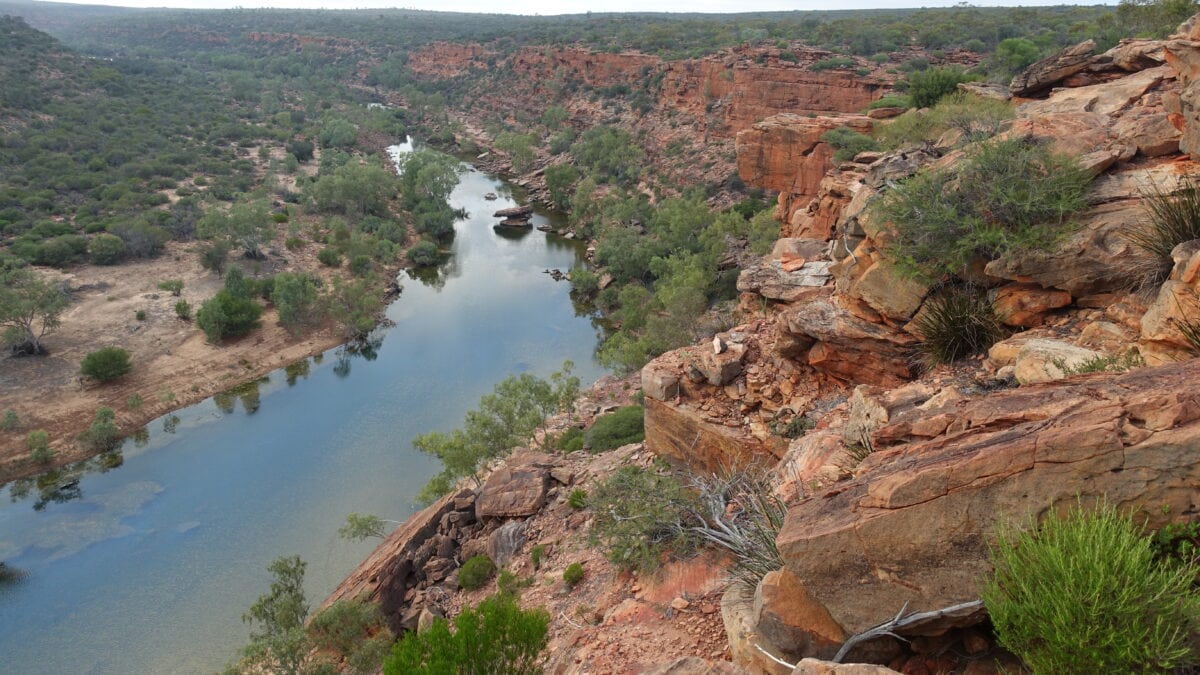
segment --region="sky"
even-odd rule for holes
[[[76,0],[76,4],[100,4],[133,7],[164,7],[209,9],[239,7],[261,7],[327,9],[398,8],[444,11],[540,15],[598,12],[711,12],[715,13],[769,11],[855,9],[891,7],[946,7],[956,5],[958,0],[508,0],[504,2],[493,0],[285,0],[112,0],[90,3]],[[982,6],[1089,4],[1102,4],[1102,0],[1089,0],[1082,2],[1067,0],[973,0],[972,4]]]

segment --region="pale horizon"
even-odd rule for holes
[[[448,12],[535,16],[595,13],[701,13],[724,14],[764,12],[947,8],[962,4],[957,0],[927,0],[918,4],[908,0],[842,0],[838,2],[799,0],[602,0],[514,0],[504,5],[505,11],[497,11],[497,3],[484,0],[406,0],[402,5],[393,0],[355,0],[351,2],[330,2],[326,0],[248,0],[117,0],[105,2],[67,2],[63,0],[44,0],[48,3],[109,6],[148,9],[322,9],[326,10],[403,9]],[[1065,3],[1060,0],[1037,0],[1018,2],[984,0],[970,3],[978,7],[1020,7],[1068,5],[1091,6],[1113,3]]]

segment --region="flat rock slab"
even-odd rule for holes
[[[505,466],[493,472],[484,483],[476,502],[476,514],[481,517],[525,517],[538,512],[544,503],[548,484],[548,473],[546,469],[534,466],[526,465],[515,467]]]

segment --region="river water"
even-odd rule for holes
[[[0,582],[0,673],[198,673],[218,671],[233,659],[249,633],[239,617],[269,585],[268,563],[278,556],[298,554],[308,562],[306,591],[314,607],[378,542],[355,544],[338,539],[336,532],[350,511],[402,520],[415,510],[411,497],[437,469],[437,462],[412,450],[411,438],[426,431],[451,429],[501,378],[521,371],[546,376],[570,358],[585,384],[603,374],[592,358],[597,335],[591,321],[571,304],[566,283],[552,281],[545,268],[569,269],[581,260],[580,244],[536,231],[496,233],[492,211],[514,205],[506,185],[469,167],[449,201],[470,215],[457,223],[452,258],[424,281],[401,272],[402,294],[386,311],[394,325],[383,330],[378,348],[365,356],[333,350],[226,396],[210,399],[152,423],[138,443],[125,442],[122,464],[115,456],[0,490],[0,558],[21,573],[16,581]],[[498,201],[484,201],[487,192],[500,194]]]

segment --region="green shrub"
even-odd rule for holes
[[[142,321],[146,320],[147,316],[145,310],[137,310],[135,313],[135,317],[137,321]]]
[[[1085,205],[1084,198],[1090,178],[1073,159],[1052,152],[1047,146],[1028,139],[1011,139],[982,143],[953,171],[924,171],[888,191],[880,206],[882,219],[893,224],[895,237],[885,250],[907,273],[935,278],[961,272],[973,259],[994,258],[1018,251],[1050,248],[1067,230],[1070,216]]]
[[[281,272],[274,277],[271,299],[278,312],[279,323],[294,334],[303,328],[320,322],[324,317],[324,309],[321,299],[320,290],[322,283],[320,278],[304,272]]]
[[[222,240],[217,240],[204,245],[200,250],[200,262],[203,268],[214,272],[220,274],[224,272],[230,250],[230,245]]]
[[[845,127],[842,127],[825,132],[820,139],[835,149],[834,160],[838,162],[848,161],[861,152],[877,150],[879,146],[873,138]]]
[[[1193,588],[1197,567],[1155,561],[1150,541],[1142,536],[1130,517],[1118,513],[1115,508],[1103,506],[1090,513],[1077,505],[1061,519],[1050,518],[1026,533],[1003,528],[991,555],[994,572],[987,581],[982,595],[1001,644],[1016,654],[1036,673],[1164,672],[1195,663],[1189,635],[1200,615],[1200,599]]]
[[[246,297],[240,297],[226,288],[218,292],[215,296],[204,302],[196,314],[196,322],[211,343],[217,344],[225,338],[243,335],[249,332],[259,325],[262,308],[254,301]]]
[[[500,592],[506,594],[516,594],[520,587],[521,583],[517,576],[511,570],[501,570],[497,578],[497,587]]]
[[[986,293],[972,289],[948,288],[929,300],[914,322],[914,329],[923,339],[919,349],[928,365],[950,363],[965,357],[985,352],[1004,336],[1004,330]]]
[[[116,347],[106,347],[87,354],[81,363],[80,372],[85,376],[102,383],[114,380],[128,373],[132,368],[129,351]]]
[[[424,240],[419,242],[409,249],[406,255],[410,262],[419,267],[428,267],[437,265],[441,257],[439,250],[436,244],[428,240]]]
[[[907,95],[889,94],[869,104],[866,110],[871,110],[883,108],[911,108],[911,100]]]
[[[583,430],[576,427],[570,427],[554,439],[554,447],[562,452],[567,453],[574,452],[583,449],[584,438],[584,434]]]
[[[534,675],[540,672],[538,656],[547,643],[549,616],[544,610],[522,610],[510,594],[498,594],[480,603],[476,608],[464,610],[454,620],[455,631],[451,632],[449,622],[437,618],[430,629],[421,633],[406,633],[394,647],[391,655],[384,663],[384,675],[448,675],[454,673],[503,673],[507,675]]]
[[[640,442],[644,439],[644,409],[640,406],[628,406],[598,418],[586,432],[584,445],[593,452],[601,452],[614,449],[628,444]]]
[[[682,525],[685,511],[695,510],[694,499],[675,476],[661,474],[633,465],[626,465],[594,489],[589,500],[596,517],[589,534],[592,543],[603,547],[609,560],[620,568],[627,570],[653,570],[660,566],[662,556],[669,552],[681,554],[693,547],[694,539]]]
[[[126,253],[126,245],[120,237],[112,234],[102,233],[93,237],[88,245],[88,253],[93,264],[100,265],[115,265],[123,259]]]
[[[585,297],[589,297],[595,294],[599,289],[599,276],[591,270],[583,266],[578,266],[570,270],[568,277],[570,282],[572,292],[577,293]]]
[[[174,310],[178,318],[186,321],[191,318],[191,304],[184,300],[178,300],[174,306]]]
[[[135,393],[127,397],[125,402],[127,409],[134,411],[139,410],[144,403],[143,397],[139,394]]]
[[[93,421],[89,428],[79,435],[78,439],[85,449],[92,452],[106,452],[116,448],[120,443],[119,431],[115,423],[115,412],[109,407],[98,408]]]
[[[545,555],[545,545],[539,544],[532,547],[530,553],[531,557],[531,561],[535,569],[539,568],[541,562]]]
[[[467,560],[460,568],[458,578],[459,587],[466,590],[474,590],[480,588],[490,580],[496,571],[496,567],[492,560],[485,555],[477,555]]]
[[[314,616],[307,625],[307,632],[313,644],[319,649],[332,651],[344,657],[354,654],[363,642],[379,631],[386,630],[383,616],[377,604],[357,600],[343,599],[335,602]]]
[[[355,276],[362,277],[367,275],[372,270],[372,265],[370,257],[366,255],[356,255],[351,260],[349,264],[349,271]]]
[[[170,294],[173,296],[179,297],[184,287],[184,282],[179,279],[170,279],[161,282],[156,286],[161,290],[172,293]]]
[[[49,446],[49,438],[48,433],[44,430],[38,429],[29,432],[26,436],[26,446],[33,461],[41,464],[48,463],[53,457],[53,452]]]
[[[580,563],[576,562],[571,564],[563,571],[563,579],[569,589],[574,589],[583,579],[585,575],[583,567]]]
[[[287,237],[284,242],[284,246],[290,251],[297,251],[305,247],[305,241],[299,237]]]
[[[0,431],[15,431],[19,426],[19,417],[15,410],[10,409],[6,409],[0,417]]]
[[[1181,243],[1200,238],[1200,178],[1188,174],[1181,179],[1179,187],[1176,191],[1167,191],[1156,185],[1144,191],[1142,195],[1144,205],[1149,217],[1148,221],[1132,228],[1125,235],[1129,241],[1148,255],[1151,259],[1147,276],[1150,283],[1159,283],[1167,277],[1173,265],[1172,250]]]
[[[975,79],[956,66],[950,66],[942,68],[932,68],[911,73],[908,79],[908,93],[914,106],[918,108],[924,108],[932,106],[944,97],[957,91],[957,85],[962,82],[967,82]]]
[[[318,252],[318,261],[322,264],[329,267],[338,267],[341,263],[341,253],[335,248],[331,247],[327,247]]]
[[[570,507],[577,510],[585,508],[587,504],[587,494],[586,490],[576,488],[569,494],[567,502]]]

